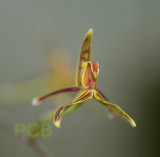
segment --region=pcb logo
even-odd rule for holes
[[[26,132],[29,137],[34,138],[40,137],[44,138],[51,137],[52,135],[52,128],[50,124],[48,123],[40,123],[42,124],[36,123],[31,123],[27,125],[23,123],[16,123],[14,128],[14,132],[15,136],[19,136],[22,133]]]

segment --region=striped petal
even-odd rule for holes
[[[82,46],[80,53],[78,64],[77,69],[76,78],[76,82],[75,82],[77,86],[81,86],[82,85],[81,83],[82,71],[84,63],[91,60],[91,43],[93,31],[93,29],[89,29],[89,30],[85,36]]]
[[[80,93],[77,97],[78,98],[76,98],[70,103],[66,105],[60,106],[55,113],[54,119],[54,123],[56,127],[60,127],[61,117],[62,119],[62,114],[69,108],[73,105],[84,102],[85,101],[92,98],[93,96],[93,91],[89,90],[85,91],[84,91]]]
[[[128,121],[132,126],[132,127],[136,127],[136,124],[132,118],[126,113],[118,106],[114,104],[108,102],[102,95],[99,91],[95,90],[94,92],[94,96],[96,100],[97,100],[112,110],[120,116]]]

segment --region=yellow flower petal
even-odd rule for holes
[[[102,95],[99,91],[95,90],[94,93],[94,97],[97,98],[95,99],[99,101],[112,110],[120,116],[125,119],[134,127],[136,127],[136,124],[132,118],[126,113],[118,106],[114,104],[108,102]]]
[[[56,127],[60,127],[61,117],[62,119],[62,114],[69,108],[73,105],[76,104],[81,103],[87,100],[92,98],[93,96],[93,91],[89,90],[85,91],[84,91],[80,93],[77,97],[78,98],[76,98],[70,103],[66,105],[60,106],[55,113],[54,119],[54,123]]]
[[[82,46],[80,53],[78,64],[77,69],[76,78],[75,82],[77,86],[81,86],[82,84],[81,85],[81,80],[83,65],[84,63],[91,60],[91,43],[93,31],[93,29],[89,29],[89,30],[85,36]]]

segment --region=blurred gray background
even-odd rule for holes
[[[93,100],[85,102],[81,108],[69,115],[63,117],[61,129],[56,129],[53,125],[53,136],[49,138],[41,139],[51,153],[55,157],[95,157],[99,156],[116,157],[144,157],[157,156],[159,147],[158,138],[159,113],[160,73],[160,1],[156,0],[115,0],[111,1],[107,0],[81,0],[77,1],[71,0],[48,0],[44,1],[40,0],[0,0],[0,84],[2,85],[19,80],[38,72],[46,69],[46,54],[48,49],[56,47],[61,47],[69,58],[72,65],[76,68],[77,61],[82,42],[85,34],[91,26],[94,31],[92,45],[92,58],[100,63],[100,73],[98,79],[98,88],[108,97],[110,101],[119,105],[134,119],[137,124],[137,128],[133,128],[117,115],[113,120],[109,120],[104,106]],[[29,99],[29,102],[22,105],[8,106],[3,105],[0,109],[0,118],[11,119],[15,122],[22,122],[29,123],[34,121],[43,113],[58,107],[53,105],[53,101],[48,101],[36,108],[32,106]],[[29,156],[38,157],[36,153],[20,141],[1,129],[0,132],[0,156],[11,157]],[[7,99],[11,99],[8,94]]]

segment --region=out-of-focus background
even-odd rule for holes
[[[69,0],[50,0],[46,1],[34,0],[0,0],[0,119],[10,121],[13,125],[19,122],[28,124],[37,120],[42,114],[55,109],[63,103],[69,102],[74,94],[62,101],[63,96],[58,100],[56,96],[52,99],[47,100],[37,107],[31,106],[31,98],[59,88],[63,83],[67,87],[74,84],[74,77],[78,56],[85,33],[92,27],[94,31],[92,43],[92,59],[98,61],[100,65],[100,73],[98,79],[98,88],[108,97],[110,101],[120,106],[134,119],[137,124],[137,128],[133,128],[117,115],[113,120],[109,120],[107,115],[106,108],[94,100],[86,101],[81,108],[69,115],[64,116],[62,121],[61,128],[57,129],[53,126],[53,135],[49,138],[43,138],[39,140],[44,144],[54,157],[82,157],[95,157],[99,156],[116,157],[144,157],[157,156],[159,147],[158,136],[159,114],[160,72],[160,1],[156,0],[113,0],[115,1],[103,0],[99,1],[93,0],[83,0],[79,1]],[[35,152],[22,142],[2,129],[0,129],[0,156],[11,157],[29,156],[38,157]],[[67,76],[67,82],[63,74],[62,73],[68,71],[71,77]],[[54,67],[53,71],[48,70],[52,62]],[[48,71],[53,74],[47,74]],[[65,66],[60,67],[65,63]]]

